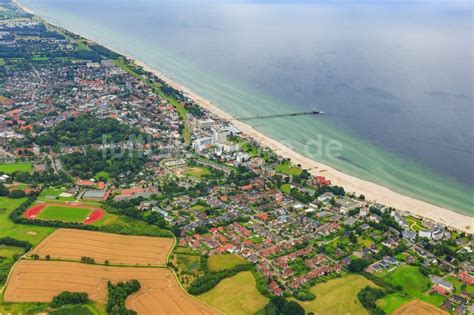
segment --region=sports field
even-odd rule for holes
[[[251,272],[245,271],[246,272],[241,272],[234,276],[223,280],[215,287],[209,291],[198,296],[199,299],[221,310],[226,314],[253,314],[257,311],[263,308],[268,301],[268,298],[262,296],[256,288],[256,282]]]
[[[43,220],[57,220],[67,222],[81,222],[85,220],[88,216],[92,209],[77,207],[72,207],[62,206],[48,205],[41,211],[37,218]]]
[[[449,313],[428,303],[424,302],[420,300],[415,300],[401,306],[392,313],[392,315],[448,315]]]
[[[77,263],[73,262],[55,261],[22,260],[15,267],[4,293],[4,302],[50,302],[54,296],[63,291],[84,292],[88,293],[90,299],[95,302],[106,303],[108,294],[107,287],[107,281],[115,282],[135,279],[141,283],[141,289],[126,299],[126,307],[134,310],[141,314],[220,314],[220,313],[186,294],[180,287],[171,271],[165,268],[110,267]]]
[[[227,269],[231,269],[236,266],[241,264],[245,264],[249,262],[248,261],[242,257],[234,254],[225,254],[223,255],[218,255],[210,256],[208,260],[208,264],[209,270],[214,271],[219,271]]]
[[[298,301],[307,312],[313,312],[316,314],[340,314],[363,315],[368,314],[367,310],[363,307],[358,298],[357,295],[364,287],[369,286],[376,287],[375,285],[364,277],[359,275],[347,275],[343,277],[334,279],[327,282],[318,284],[310,289],[316,295],[316,299],[312,301],[308,301],[304,302]]]
[[[71,229],[58,229],[32,250],[30,254],[37,254],[41,257],[48,255],[53,259],[76,260],[78,261],[85,256],[93,258],[98,263],[104,263],[106,259],[112,264],[137,265],[162,265],[166,264],[167,255],[172,248],[174,241],[172,238],[165,238],[138,236],[112,234],[100,232]]]
[[[105,211],[99,208],[94,208],[93,206],[67,203],[41,203],[33,206],[26,210],[23,216],[28,219],[53,220],[68,222],[80,222],[84,224],[90,224],[95,223],[102,219],[105,215]]]
[[[30,173],[33,169],[32,163],[28,162],[20,162],[16,163],[0,164],[0,172],[6,173],[7,174],[11,174],[17,171],[26,172]]]

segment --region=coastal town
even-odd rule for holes
[[[10,276],[20,261],[54,263],[53,249],[45,255],[29,252],[44,239],[65,228],[116,234],[177,239],[163,267],[173,273],[179,283],[176,290],[183,290],[219,311],[231,314],[237,310],[227,309],[214,296],[226,294],[225,290],[214,292],[226,281],[244,275],[250,275],[253,291],[264,302],[255,309],[245,309],[244,313],[272,314],[268,306],[277,296],[297,304],[308,314],[317,312],[312,302],[333,304],[335,300],[324,301],[313,288],[336,281],[342,286],[351,284],[351,276],[364,283],[355,289],[354,298],[363,311],[373,314],[390,314],[420,302],[434,308],[433,314],[473,314],[474,281],[473,234],[407,211],[403,211],[369,200],[332,183],[324,174],[314,175],[302,166],[264,146],[239,128],[232,120],[220,118],[133,61],[83,37],[47,23],[6,0],[0,3],[0,240],[0,283],[7,292],[16,282]],[[24,300],[4,294],[0,312],[15,314],[16,306],[34,307],[23,303],[40,302],[40,310],[52,310],[41,297],[36,301],[31,296],[45,294],[34,291]],[[91,264],[91,259],[81,259],[82,263]],[[25,293],[27,287],[15,289]]]

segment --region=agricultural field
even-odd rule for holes
[[[386,282],[396,286],[400,285],[403,288],[402,291],[393,293],[376,302],[378,306],[387,313],[391,313],[400,306],[417,298],[426,302],[439,306],[442,302],[443,298],[439,294],[430,295],[426,292],[431,288],[431,283],[428,277],[424,276],[419,270],[418,267],[405,265],[407,266],[399,266],[395,271],[383,277]]]
[[[275,170],[280,173],[287,175],[291,175],[295,176],[296,175],[300,175],[302,171],[302,169],[287,162],[283,163],[282,163],[275,166]]]
[[[419,300],[415,300],[405,304],[394,311],[391,315],[448,315],[449,313],[430,304]]]
[[[28,172],[28,173],[32,172],[33,168],[33,167],[32,163],[28,162],[19,162],[17,163],[0,164],[0,172],[6,173],[7,174],[11,174],[18,171],[24,172]]]
[[[43,227],[31,225],[27,225],[17,224],[13,223],[8,217],[11,212],[18,207],[27,200],[27,198],[13,199],[6,197],[0,197],[0,237],[10,237],[21,240],[27,241],[35,245],[55,230],[55,228],[49,227]]]
[[[172,272],[165,268],[110,267],[61,261],[22,260],[15,267],[11,278],[4,293],[4,302],[50,302],[54,296],[63,291],[86,292],[92,301],[106,304],[107,298],[107,281],[115,282],[135,279],[141,283],[141,289],[126,300],[126,307],[134,310],[141,314],[220,314],[218,311],[202,303],[186,294],[181,288]]]
[[[366,286],[377,287],[375,285],[364,277],[359,275],[347,275],[340,278],[336,278],[324,283],[321,283],[311,288],[311,292],[316,295],[316,299],[311,301],[302,302],[298,301],[307,312],[313,312],[316,314],[340,314],[363,315],[368,314],[367,310],[361,304],[357,296],[361,289],[365,288]]]
[[[231,269],[238,265],[244,264],[248,263],[248,261],[242,257],[234,254],[225,254],[223,255],[214,255],[209,257],[208,262],[208,267],[210,271],[221,271],[227,269]]]
[[[244,271],[246,272],[241,272],[234,276],[223,280],[211,290],[198,296],[199,299],[213,306],[227,314],[253,314],[257,311],[263,308],[268,301],[268,298],[262,296],[256,288],[256,283],[255,279],[250,271]]]
[[[82,256],[91,257],[98,263],[102,264],[106,259],[112,264],[137,265],[162,265],[166,264],[168,254],[172,248],[174,241],[172,238],[160,238],[140,236],[121,235],[90,231],[70,229],[58,229],[32,250],[30,254],[38,254],[41,258],[49,254],[52,259],[75,260],[79,261]]]

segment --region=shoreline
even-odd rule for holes
[[[473,234],[473,230],[474,218],[412,197],[405,196],[386,187],[342,172],[320,162],[311,159],[287,147],[275,140],[259,132],[251,126],[237,120],[231,115],[197,94],[186,87],[170,79],[158,70],[135,58],[118,50],[104,45],[98,41],[76,33],[80,36],[90,41],[95,42],[125,57],[144,69],[152,73],[172,87],[183,92],[183,94],[220,119],[227,120],[240,130],[243,134],[257,141],[263,147],[268,147],[278,155],[285,158],[290,158],[292,163],[301,165],[303,169],[307,169],[312,175],[317,176],[321,175],[331,180],[332,184],[342,186],[347,192],[354,193],[358,195],[363,194],[366,198],[366,200],[380,203],[386,206],[437,222],[442,223],[451,228]],[[12,1],[26,12],[38,16],[30,9],[21,4],[16,0]],[[47,23],[62,28],[62,27],[49,22]]]

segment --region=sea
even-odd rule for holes
[[[111,48],[142,61],[236,117],[250,117],[321,110],[325,114],[248,120],[247,122],[261,132],[312,158],[344,172],[385,186],[393,190],[474,217],[474,141],[472,1],[466,0],[162,0],[19,0],[23,4],[48,21],[95,40]],[[330,143],[336,143],[339,151],[335,154],[322,149]]]

